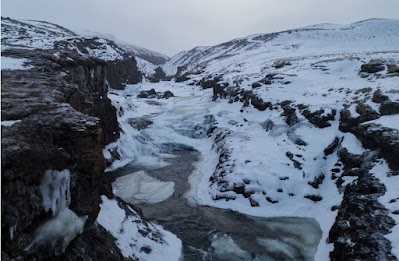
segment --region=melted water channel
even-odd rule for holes
[[[143,170],[151,177],[167,182],[171,181],[175,183],[175,191],[173,195],[163,202],[152,204],[134,204],[142,210],[145,219],[159,223],[166,229],[177,235],[183,243],[184,260],[192,261],[205,260],[277,260],[282,261],[287,260],[313,260],[322,234],[319,225],[314,219],[293,217],[260,218],[244,215],[234,211],[203,206],[190,206],[184,195],[190,188],[188,178],[194,169],[194,164],[199,158],[199,152],[188,150],[174,150],[175,158],[166,159],[170,165],[160,168],[152,169],[130,164],[107,174],[112,183],[118,178]]]

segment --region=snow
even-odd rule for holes
[[[320,224],[322,228],[330,228],[335,220],[336,213],[330,210],[333,205],[339,205],[342,197],[338,192],[334,183],[328,176],[318,190],[306,184],[323,171],[326,175],[338,159],[336,155],[330,155],[327,160],[323,159],[323,151],[334,139],[337,135],[341,135],[337,130],[337,120],[332,127],[320,130],[308,124],[300,124],[291,130],[310,144],[305,148],[299,148],[289,139],[284,131],[278,134],[267,133],[259,124],[266,119],[272,119],[285,130],[289,129],[280,121],[279,112],[271,111],[262,112],[252,109],[243,115],[239,112],[241,105],[237,103],[227,105],[223,100],[210,103],[212,96],[211,90],[195,91],[194,87],[176,83],[162,82],[158,84],[145,83],[129,86],[123,91],[114,91],[109,96],[117,108],[122,108],[123,114],[119,118],[120,124],[122,119],[129,118],[130,113],[136,117],[147,117],[154,123],[140,132],[132,132],[131,142],[116,141],[121,151],[128,150],[133,152],[132,146],[137,146],[140,150],[153,152],[146,156],[134,153],[135,162],[141,162],[143,157],[153,157],[154,161],[161,161],[168,155],[160,149],[162,144],[176,142],[195,148],[201,152],[201,160],[197,164],[196,170],[189,178],[192,189],[186,195],[191,204],[198,204],[231,209],[247,214],[264,217],[281,216],[298,216],[315,218]],[[250,187],[255,193],[252,197],[259,202],[260,206],[256,208],[251,207],[247,199],[239,195],[235,201],[214,201],[212,195],[218,193],[217,188],[209,183],[209,177],[213,173],[218,162],[218,152],[213,148],[213,139],[206,136],[197,136],[192,134],[198,124],[204,121],[204,116],[210,114],[214,115],[220,129],[229,129],[233,133],[225,139],[226,146],[232,149],[232,160],[235,165],[234,171],[228,178],[233,182],[240,182],[244,179],[250,180]],[[172,90],[177,97],[166,100],[157,100],[158,105],[148,105],[148,99],[139,99],[135,98],[138,93],[153,87],[158,91]],[[291,161],[284,155],[287,151],[303,155],[303,170],[301,171],[293,167]],[[324,256],[328,256],[331,246],[326,245],[328,230],[323,235],[320,248]],[[319,194],[323,196],[323,201],[318,204],[302,197],[308,194]],[[280,202],[277,204],[270,204],[264,198],[261,191],[267,191],[267,195]],[[240,123],[232,127],[228,122],[233,119]],[[123,153],[120,162],[127,160],[129,156]],[[279,178],[287,175],[290,180],[284,181]],[[278,193],[275,188],[283,188],[284,193]],[[290,197],[288,193],[295,193],[296,197]],[[304,179],[302,171],[309,175]],[[121,140],[126,138],[122,133]],[[248,122],[243,121],[244,115]],[[121,125],[123,129],[128,125]],[[251,159],[249,163],[244,162]]]
[[[100,206],[101,209],[97,218],[97,222],[112,234],[116,239],[116,243],[124,257],[146,261],[157,260],[174,261],[179,260],[182,256],[182,244],[181,240],[171,233],[163,229],[161,226],[143,221],[137,213],[133,209],[129,208],[129,209],[132,214],[126,216],[126,211],[119,206],[116,200],[110,199],[105,196],[102,196],[102,203]],[[149,246],[152,250],[148,253],[142,250],[143,247],[148,248]],[[139,232],[142,231],[147,231],[150,233],[144,234]]]
[[[113,194],[121,198],[125,201],[133,204],[146,203],[153,204],[158,203],[164,201],[173,195],[175,186],[174,182],[163,182],[146,174],[144,171],[139,171],[134,173],[123,176],[118,178],[112,184],[113,190]]]
[[[198,68],[205,67],[205,74],[220,73],[224,73],[226,78],[230,77],[234,78],[235,71],[239,71],[246,76],[255,75],[264,71],[277,60],[297,61],[305,58],[323,56],[333,58],[345,56],[349,57],[361,54],[389,51],[393,52],[397,50],[397,37],[399,33],[399,20],[372,20],[349,25],[323,25],[287,31],[273,35],[257,35],[236,39],[227,43],[212,47],[202,47],[178,54],[170,59],[163,67],[167,75],[175,75],[178,66],[187,66],[187,70],[195,70]]]
[[[28,70],[34,68],[33,66],[29,65],[24,65],[30,60],[23,58],[16,58],[4,56],[2,56],[1,59],[1,70]]]
[[[366,124],[378,124],[384,127],[399,130],[399,114],[394,114],[396,115],[388,115],[382,116],[379,118],[378,119],[362,123],[365,125]]]
[[[21,122],[21,120],[11,120],[7,121],[1,121],[1,126],[8,127],[9,127],[17,123]]]
[[[356,136],[351,133],[345,133],[344,136],[344,138],[341,144],[342,147],[347,149],[349,153],[354,154],[361,154],[365,151],[364,150],[361,143],[356,137]]]
[[[392,229],[391,233],[385,236],[387,239],[391,241],[392,249],[392,253],[397,257],[399,257],[399,214],[392,214],[393,211],[399,211],[399,175],[392,175],[395,173],[389,169],[388,165],[385,160],[380,160],[370,171],[373,175],[381,181],[385,186],[387,191],[384,195],[378,198],[379,202],[382,204],[391,212],[390,215],[394,220],[396,224]],[[394,202],[391,200],[395,200]]]
[[[137,65],[139,69],[144,75],[144,76],[148,78],[154,74],[155,74],[155,70],[158,66],[155,65],[143,59],[136,57]]]
[[[47,22],[28,20],[19,20],[7,19],[2,18],[2,50],[12,47],[31,49],[40,49],[49,50],[54,49],[56,44],[59,44],[58,48],[64,48],[75,51],[81,55],[95,57],[107,61],[112,61],[118,59],[122,59],[124,51],[120,48],[108,40],[104,39],[98,39],[94,42],[98,43],[85,48],[85,50],[78,44],[86,39],[85,38],[57,25]],[[21,62],[13,61],[6,61],[9,68],[5,67],[2,60],[2,69],[27,69],[34,68],[30,66],[21,68]]]
[[[67,208],[65,208],[59,212],[57,216],[51,219],[42,225],[35,231],[35,235],[34,239],[31,244],[27,248],[27,250],[34,246],[47,245],[51,246],[56,255],[63,253],[71,241],[79,234],[83,232],[84,225],[87,217],[78,217],[74,212]]]
[[[284,32],[273,36],[255,35],[212,47],[198,47],[190,51],[178,54],[162,67],[168,75],[173,75],[179,66],[187,66],[187,71],[195,72],[186,83],[165,82],[130,85],[123,91],[112,90],[108,96],[118,111],[118,120],[123,133],[118,141],[107,146],[103,154],[111,160],[111,152],[116,150],[121,158],[114,161],[109,170],[132,163],[139,165],[151,166],[150,162],[164,164],[164,159],[171,156],[165,144],[180,144],[197,149],[201,154],[195,170],[189,177],[191,188],[186,195],[189,203],[233,210],[249,215],[263,217],[306,217],[316,220],[323,232],[316,253],[309,251],[315,260],[328,260],[334,245],[327,243],[328,235],[338,213],[331,208],[340,205],[343,196],[332,177],[332,169],[338,169],[337,177],[342,173],[336,151],[326,156],[324,150],[337,138],[343,142],[339,145],[354,154],[362,154],[364,150],[360,142],[353,134],[341,132],[339,126],[340,110],[349,109],[353,118],[359,116],[355,107],[365,99],[368,103],[373,92],[378,89],[389,95],[391,100],[398,100],[397,77],[388,77],[385,71],[378,76],[370,75],[363,77],[359,74],[360,66],[372,59],[380,59],[395,64],[399,64],[399,51],[397,47],[399,32],[399,20],[374,20],[349,25],[322,25]],[[266,102],[271,102],[276,108],[259,111],[251,105],[245,108],[241,102],[228,103],[228,99],[218,99],[212,103],[212,89],[202,89],[194,84],[201,79],[223,73],[223,80],[234,86],[238,83],[243,90],[251,90]],[[331,127],[319,128],[310,123],[300,112],[299,106],[304,104],[311,113],[323,109],[322,116],[335,111],[334,120],[329,121]],[[171,90],[176,96],[169,99],[142,99],[136,98],[140,91],[153,89],[161,91]],[[275,105],[286,100],[292,101],[290,106],[295,108],[299,122],[290,127],[286,122],[281,106]],[[154,123],[139,132],[128,124],[128,120],[135,117],[145,117]],[[282,78],[273,80],[272,84],[253,89],[252,84],[273,73]],[[233,187],[242,185],[250,195],[250,199],[258,203],[258,207],[252,207],[248,198],[232,191]],[[396,116],[384,116],[375,121],[384,126],[392,126],[398,122]],[[227,237],[214,244],[230,248],[237,253],[241,253]],[[207,131],[210,126],[205,120],[209,115],[213,116],[214,133],[208,135]],[[322,174],[326,177],[317,189],[309,184]],[[272,120],[275,126],[267,132],[261,125],[265,120]],[[272,67],[279,60],[289,61],[290,65],[279,68]],[[314,202],[304,196],[314,195],[322,197],[322,201]],[[396,226],[390,237],[395,243],[399,235]],[[296,145],[299,138],[305,141],[307,146]],[[273,248],[275,241],[261,241]],[[353,181],[353,177],[344,177],[345,184]],[[210,181],[216,177],[220,177],[220,183]],[[395,191],[393,186],[388,188],[390,194]],[[299,163],[300,167],[295,166],[293,160]],[[371,91],[362,91],[368,86]],[[229,156],[219,158],[222,153]],[[369,104],[376,108],[379,104]]]

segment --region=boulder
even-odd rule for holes
[[[385,69],[385,65],[384,65],[383,61],[379,60],[371,60],[371,61],[367,63],[362,65],[361,68],[360,72],[367,73],[376,73],[384,70]]]

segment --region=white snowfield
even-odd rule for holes
[[[3,56],[1,58],[1,70],[28,70],[34,67],[30,65],[26,65],[27,62],[29,62],[29,60],[24,58],[15,58],[11,57]]]
[[[98,33],[90,33],[78,34],[60,26],[48,22],[29,20],[21,20],[2,18],[2,51],[11,48],[36,49],[53,50],[56,44],[63,43],[57,47],[65,48],[67,50],[74,50],[84,56],[95,57],[107,61],[113,61],[119,59],[123,59],[123,54],[128,53],[137,56],[146,58],[146,57],[164,60],[168,59],[167,56],[139,47],[129,44],[115,44],[111,37],[107,37]],[[153,73],[156,66],[150,62],[143,59],[138,58],[150,68],[142,72],[149,75]],[[89,47],[80,47],[81,40],[89,40],[93,40]]]
[[[127,207],[130,213],[127,215],[128,211],[120,207],[115,199],[110,199],[105,196],[102,196],[102,202],[97,220],[97,222],[112,234],[116,239],[116,244],[120,249],[123,256],[135,260],[152,261],[159,260],[172,261],[179,260],[182,255],[182,244],[181,240],[171,233],[165,230],[160,226],[142,220],[135,210],[129,207]]]
[[[193,147],[201,153],[202,157],[190,179],[191,189],[186,197],[194,204],[206,205],[235,210],[246,214],[265,217],[294,216],[314,218],[321,226],[323,234],[314,260],[329,260],[329,253],[334,247],[328,243],[328,234],[336,218],[337,210],[331,210],[342,202],[343,191],[339,191],[332,175],[339,177],[343,171],[336,152],[326,156],[324,151],[337,137],[342,141],[341,146],[354,154],[361,154],[365,151],[360,142],[353,134],[340,132],[339,127],[339,112],[347,107],[356,118],[356,103],[363,101],[378,111],[379,104],[372,102],[371,97],[375,90],[379,89],[393,101],[399,101],[398,77],[387,73],[387,68],[377,74],[359,74],[361,65],[374,59],[381,59],[386,64],[399,64],[399,20],[369,20],[349,25],[319,25],[285,32],[274,35],[255,35],[212,47],[199,47],[171,58],[163,67],[167,75],[175,75],[178,66],[187,66],[186,72],[193,72],[191,79],[184,83],[167,82],[138,84],[129,86],[123,91],[112,90],[109,96],[119,113],[119,122],[123,132],[118,142],[108,145],[103,154],[110,159],[110,150],[117,149],[121,157],[110,169],[125,165],[132,161],[148,166],[152,163],[162,164],[164,158],[170,156],[163,149],[163,144],[178,143]],[[337,111],[329,127],[319,128],[310,123],[303,115],[296,111],[299,122],[291,126],[287,124],[281,107],[259,111],[250,105],[244,108],[242,102],[228,103],[228,99],[218,99],[212,103],[213,89],[203,89],[199,86],[189,85],[214,74],[223,75],[223,81],[234,86],[237,82],[242,89],[251,90],[265,101],[275,104],[288,100],[296,108],[302,104],[307,106],[310,113],[323,108],[325,115]],[[223,180],[227,186],[245,185],[245,189],[251,193],[249,199],[228,189],[224,189],[210,179],[217,169],[222,148],[229,156],[222,160],[224,174]],[[391,184],[399,183],[399,176],[385,176],[380,179],[387,187],[387,199],[380,200],[386,207],[388,200],[399,196],[398,190]],[[172,91],[176,97],[165,99],[137,99],[137,93],[154,88],[156,92]],[[140,131],[129,125],[128,120],[135,117],[146,117],[154,123]],[[269,73],[282,78],[274,79],[270,85],[261,84],[259,88],[252,88],[251,84],[264,78]],[[398,224],[386,238],[392,241],[393,251],[398,256]],[[208,126],[204,121],[206,115],[213,115],[215,129],[212,135],[206,135]],[[374,123],[391,126],[397,122],[397,116],[385,116]],[[326,177],[317,189],[309,184],[322,174]],[[273,121],[273,129],[265,130],[261,124],[267,120]],[[357,181],[350,177],[345,177],[343,186]],[[278,61],[290,62],[279,68],[274,66]],[[306,196],[317,196],[322,200],[314,202]],[[308,145],[296,145],[299,138]],[[384,173],[389,172],[389,167],[384,165]],[[396,205],[390,205],[387,209],[394,210]],[[224,135],[223,141],[214,141]],[[251,202],[256,202],[258,206],[252,206]]]
[[[241,78],[248,77],[264,77],[264,72],[276,61],[283,59],[287,61],[296,61],[313,57],[319,60],[321,55],[326,59],[331,59],[359,54],[367,55],[371,53],[390,52],[398,52],[397,41],[399,33],[399,20],[372,19],[348,25],[323,24],[290,30],[284,32],[271,34],[259,34],[233,40],[216,46],[198,47],[192,50],[180,53],[170,59],[163,67],[166,75],[174,75],[180,65],[188,67],[182,72],[192,72],[201,71],[205,76],[214,73],[225,74],[224,80],[235,79],[238,74]]]

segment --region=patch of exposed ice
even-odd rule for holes
[[[133,204],[144,203],[148,203],[153,204],[161,202],[166,200],[173,195],[174,191],[175,183],[173,182],[164,182],[150,176],[143,171],[139,171],[134,173],[117,178],[112,184],[113,189],[113,193],[117,196],[121,198],[125,201]]]
[[[8,127],[20,122],[22,121],[20,120],[10,120],[8,121],[1,121],[1,126]]]
[[[54,217],[57,214],[62,210],[68,207],[71,201],[70,186],[70,171],[66,169],[61,171],[47,170],[40,186],[40,188],[43,198],[43,202],[46,213],[51,209]]]
[[[251,254],[248,252],[242,249],[236,244],[232,238],[225,234],[216,234],[212,236],[212,241],[211,245],[215,252],[216,256],[222,260],[229,260],[233,261],[244,260],[251,260]]]

